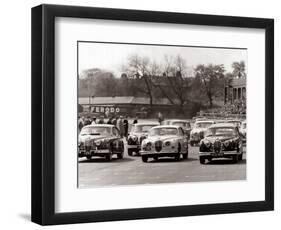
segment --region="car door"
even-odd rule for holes
[[[185,150],[188,148],[188,139],[186,135],[185,135],[183,130],[182,127],[179,127],[179,132],[181,147],[182,145]]]
[[[116,149],[117,150],[120,148],[122,143],[120,142],[122,142],[119,130],[115,127],[113,127],[113,136],[114,140],[113,141],[113,145]]]

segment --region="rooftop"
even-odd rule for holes
[[[123,96],[118,96],[114,97],[79,97],[78,100],[79,104],[84,105],[92,104],[95,105],[106,105],[125,104],[130,104],[149,105],[150,103],[150,99],[148,98],[143,97]],[[171,105],[171,104],[168,99],[164,98],[153,98],[153,104],[156,105]]]

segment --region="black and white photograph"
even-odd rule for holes
[[[94,41],[77,41],[78,104],[77,125],[78,188],[88,188],[108,186],[119,186],[176,183],[247,180],[247,161],[246,141],[247,133],[247,49],[242,47],[215,47],[160,44],[140,44]]]

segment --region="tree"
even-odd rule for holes
[[[184,105],[188,100],[189,92],[190,87],[189,80],[187,77],[186,71],[187,67],[186,62],[180,55],[178,55],[174,58],[173,56],[169,56],[165,55],[164,58],[164,62],[163,69],[164,73],[163,75],[166,79],[167,83],[168,81],[169,88],[173,93],[175,97],[179,102],[179,105],[182,110]]]
[[[194,69],[195,73],[195,77],[197,81],[201,87],[201,88],[207,97],[211,109],[213,106],[213,101],[215,96],[219,96],[223,95],[224,81],[224,74],[225,70],[223,65],[214,65],[210,64],[206,66],[207,65],[202,65],[200,64]]]
[[[152,108],[153,100],[153,85],[151,81],[149,73],[149,69],[150,61],[148,57],[141,57],[136,54],[132,54],[134,55],[129,56],[127,64],[125,67],[126,72],[129,77],[135,79],[135,81],[133,81],[133,88],[149,97],[150,101],[150,105]]]
[[[233,70],[232,74],[233,74],[234,77],[239,77],[237,78],[246,77],[245,68],[245,62],[243,61],[239,61],[241,62],[233,62],[232,66]]]

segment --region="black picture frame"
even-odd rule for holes
[[[187,216],[258,211],[274,210],[274,20],[270,19],[239,17],[221,16],[194,14],[162,12],[102,8],[52,5],[41,5],[32,8],[32,207],[31,211],[33,222],[43,225],[63,224],[136,219]],[[63,17],[117,20],[162,23],[185,24],[219,26],[247,28],[258,28],[265,29],[265,77],[265,145],[265,157],[265,201],[212,204],[130,209],[63,213],[55,213],[55,90],[55,24],[55,17]]]

